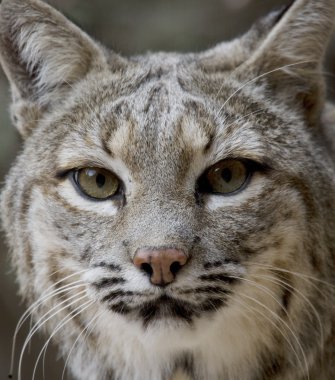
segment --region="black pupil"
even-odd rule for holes
[[[101,188],[105,185],[106,179],[104,175],[100,173],[98,173],[96,177],[96,183],[99,188]]]
[[[227,182],[227,183],[231,181],[232,177],[232,171],[230,169],[226,168],[222,170],[221,175],[222,179],[226,182]]]

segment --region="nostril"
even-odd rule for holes
[[[149,277],[151,283],[160,286],[165,286],[173,282],[183,266],[188,262],[188,258],[184,251],[180,249],[162,247],[161,249],[145,248],[140,248],[136,250],[133,260],[134,265]]]
[[[176,275],[178,273],[182,266],[178,261],[173,262],[170,266],[170,272],[174,275]]]
[[[151,277],[153,273],[153,270],[150,264],[146,263],[142,263],[140,268]]]

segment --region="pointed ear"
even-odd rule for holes
[[[313,123],[320,115],[320,109],[324,102],[324,83],[322,73],[322,64],[335,21],[335,0],[295,0],[274,26],[268,35],[245,63],[243,69],[252,68],[253,75],[258,75],[260,81],[267,83],[277,99],[281,99],[291,106],[296,106],[303,111],[306,118]]]
[[[213,72],[232,71],[245,62],[257,49],[281,17],[286,10],[286,6],[285,8],[275,11],[255,22],[249,31],[243,35],[231,41],[220,43],[214,47],[199,54],[198,57],[200,66],[207,72]]]
[[[40,115],[59,101],[66,93],[72,84],[81,80],[94,67],[106,65],[106,60],[103,49],[83,32],[58,12],[43,2],[36,0],[3,0],[0,6],[0,61],[11,85],[13,100],[13,119],[23,136],[27,135],[34,122],[29,119],[36,119]]]

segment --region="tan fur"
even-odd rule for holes
[[[38,0],[3,0],[0,6],[0,54],[2,66],[9,79],[13,97],[12,120],[24,138],[24,148],[8,176],[1,197],[2,217],[22,295],[30,305],[45,297],[32,311],[38,332],[43,326],[49,337],[57,342],[73,376],[81,380],[268,380],[327,380],[335,378],[334,353],[335,220],[334,107],[325,103],[322,62],[333,25],[335,6],[334,0],[297,0],[285,11],[272,13],[258,22],[245,36],[198,54],[156,53],[126,59],[102,47],[48,5]],[[132,263],[136,250],[144,248],[172,247],[185,252],[189,261],[177,274],[175,281],[164,288],[152,285],[147,274]],[[201,181],[207,170],[221,160],[247,159],[255,168],[249,182],[237,192],[227,196],[201,190]],[[95,201],[82,194],[74,184],[73,171],[85,167],[101,167],[114,173],[123,184],[119,195],[104,201]],[[22,380],[19,363],[16,368]]]

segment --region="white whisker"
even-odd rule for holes
[[[75,303],[80,301],[86,297],[87,297],[85,293],[85,295],[76,299],[72,302],[66,305],[41,322],[41,319],[46,316],[45,315],[34,325],[33,330],[29,334],[25,341],[21,350],[18,367],[18,375],[19,373],[18,379],[21,380],[21,369],[24,352],[28,344],[28,343],[34,334],[39,330],[41,326],[47,322],[56,315],[60,312],[64,310]],[[82,294],[87,292],[84,290],[80,292],[74,296],[70,297],[73,298],[78,297],[78,295]],[[53,308],[51,310],[52,311],[60,306],[60,303]],[[68,299],[64,301],[61,303],[68,302]],[[50,314],[50,311],[49,312],[46,314]]]
[[[11,359],[10,366],[10,375],[12,375],[14,370],[14,361],[16,345],[17,336],[22,326],[29,317],[38,307],[42,303],[48,298],[53,296],[59,291],[65,289],[75,283],[77,283],[77,281],[70,284],[65,285],[57,289],[53,288],[59,284],[76,275],[78,275],[87,271],[87,269],[79,271],[65,277],[48,287],[36,301],[30,305],[28,309],[23,313],[19,320],[15,329],[12,341]],[[51,276],[62,270],[60,269],[50,274]],[[79,282],[82,280],[78,280],[78,284]],[[52,288],[53,290],[49,292]]]
[[[283,310],[290,321],[292,323],[293,323],[291,320],[289,315],[287,311],[283,306],[280,301],[276,298],[276,294],[272,291],[264,286],[252,280],[237,276],[233,275],[228,275],[228,277],[233,278],[249,283],[257,288],[261,290],[270,296],[279,306],[281,310]]]
[[[301,352],[303,359],[307,375],[307,379],[310,380],[308,363],[307,360],[305,352],[296,334],[295,333],[285,321],[268,307],[261,302],[255,298],[242,293],[239,293],[241,296],[247,298],[256,303],[262,307],[270,313],[273,317],[284,325],[288,330],[291,334],[295,340]],[[303,371],[303,367],[302,365],[302,369]]]
[[[35,366],[33,371],[32,380],[34,380],[38,364],[39,361],[43,353],[47,348],[51,340],[56,333],[65,325],[74,318],[92,305],[95,301],[91,300],[88,300],[88,301],[74,309],[71,313],[61,320],[56,327],[53,332],[44,345],[41,350],[36,360]],[[19,376],[19,380],[21,380],[20,378]]]
[[[73,351],[77,343],[84,332],[85,332],[85,336],[83,338],[84,342],[86,338],[90,333],[91,333],[97,322],[99,317],[105,313],[107,312],[107,310],[103,310],[103,311],[99,313],[95,316],[92,319],[87,325],[80,333],[73,344],[66,359],[63,370],[61,380],[64,380],[65,373],[68,362]]]
[[[239,123],[244,120],[248,117],[264,112],[264,109],[258,109],[254,111],[239,117],[238,117],[233,121],[229,124],[224,126],[226,127],[224,128],[228,128],[236,123]]]
[[[267,316],[255,307],[253,307],[249,304],[243,301],[237,297],[236,296],[228,295],[229,298],[233,300],[233,302],[236,302],[248,311],[254,314],[258,314],[258,320],[261,322],[265,319],[281,334],[290,347],[301,367],[301,368],[305,368],[295,348],[287,335],[271,318]],[[249,320],[252,320],[248,313],[247,315],[244,315],[244,317],[248,317]],[[245,296],[242,292],[238,295]],[[252,299],[250,300],[254,300],[250,297],[246,296],[247,297]],[[227,296],[225,293],[223,295]]]
[[[324,332],[323,327],[320,316],[316,309],[309,299],[300,291],[291,285],[282,280],[276,278],[272,276],[264,275],[257,275],[257,276],[262,278],[267,279],[275,283],[283,285],[288,291],[294,290],[293,291],[295,292],[293,294],[297,293],[310,307],[312,310],[318,322],[320,330],[320,347],[322,350],[324,343]]]
[[[313,281],[319,284],[321,284],[325,285],[333,290],[335,290],[335,285],[328,282],[305,273],[298,272],[274,266],[267,264],[255,262],[252,263],[252,265],[262,266],[266,268],[272,269],[275,271],[277,271],[290,274],[294,276],[296,276],[303,279],[307,282],[309,280],[311,281],[310,284],[317,290],[326,297],[315,284],[311,283]]]
[[[259,79],[278,71],[291,67],[308,63],[311,63],[315,61],[307,60],[305,61],[301,61],[289,64],[284,65],[275,69],[271,70],[261,74],[246,82],[236,90],[226,99],[217,112],[215,116],[215,118],[217,118],[222,110],[229,101],[238,93],[244,88],[248,85],[253,83]],[[216,98],[218,97],[222,90],[225,82],[223,82],[223,83],[218,91],[217,95],[216,93]]]

